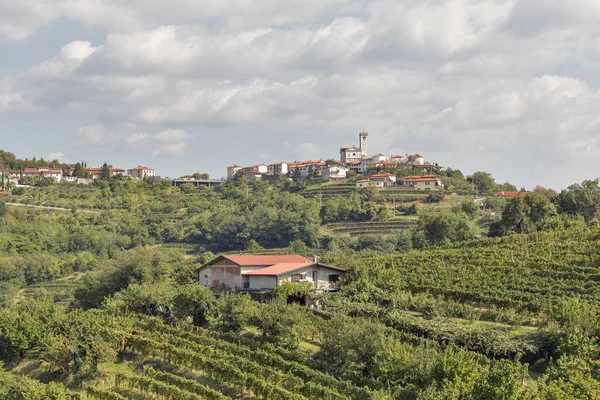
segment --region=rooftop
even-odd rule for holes
[[[312,261],[299,254],[292,254],[290,255],[223,255],[222,258],[223,258],[241,266],[262,266],[260,265],[269,266],[284,263],[299,263],[306,264]],[[210,262],[212,263],[221,258],[220,257]]]
[[[296,270],[312,266],[318,266],[341,271],[345,271],[344,269],[327,265],[321,264],[314,262],[308,263],[281,263],[277,264],[267,267],[243,273],[242,275],[247,276],[279,276],[288,273],[296,271]]]

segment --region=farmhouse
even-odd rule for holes
[[[254,298],[271,293],[279,285],[285,282],[310,282],[315,289],[322,292],[327,291],[334,291],[339,289],[339,282],[344,278],[345,269],[318,263],[316,258],[309,259],[297,254],[292,255],[225,255],[218,257],[200,268],[198,272],[199,283],[216,291],[230,290],[255,294]]]
[[[380,188],[394,186],[396,182],[396,176],[392,174],[384,173],[381,173],[372,175],[365,179],[356,181],[356,188],[373,187]]]
[[[404,185],[409,187],[414,190],[423,190],[427,191],[432,190],[437,190],[443,188],[443,185],[439,176],[435,175],[425,175],[421,176],[405,176],[403,179]]]
[[[150,177],[155,177],[156,175],[155,170],[152,169],[144,166],[138,166],[134,168],[132,168],[127,170],[127,175],[128,175],[136,179],[142,179]]]

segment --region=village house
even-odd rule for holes
[[[288,170],[289,175],[291,176],[295,174],[297,169],[300,173],[300,177],[306,178],[311,170],[318,176],[321,176],[323,169],[327,167],[326,161],[320,160],[311,160],[300,162],[296,161],[292,163],[289,163]]]
[[[345,269],[318,263],[316,258],[309,259],[297,254],[290,255],[225,255],[218,257],[198,269],[198,278],[201,285],[206,286],[217,292],[229,290],[239,292],[250,293],[255,299],[260,300],[271,294],[277,286],[285,282],[310,282],[314,289],[321,292],[339,290],[339,283],[344,279]]]
[[[288,174],[288,164],[285,162],[277,162],[279,163],[274,163],[269,165],[268,168],[268,175],[284,175]]]
[[[392,161],[396,163],[397,164],[403,164],[408,162],[408,158],[404,156],[399,155],[395,155],[390,157],[390,161]]]
[[[411,164],[422,165],[425,163],[424,160],[423,156],[422,156],[418,154],[416,154],[408,156],[408,163]]]
[[[268,166],[264,164],[256,164],[251,166],[243,167],[242,170],[243,172],[247,172],[256,171],[262,174],[267,174],[268,172]]]
[[[15,171],[8,169],[0,169],[0,180],[2,180],[5,189],[8,187],[17,185],[18,183],[19,175],[19,171]]]
[[[37,168],[24,168],[22,172],[22,177],[26,178],[27,177],[50,178],[54,179],[57,182],[61,182],[63,175],[62,169],[58,168],[42,167]]]
[[[380,163],[388,160],[388,157],[383,154],[379,153],[379,154],[374,155],[371,157],[372,163]]]
[[[327,181],[331,181],[342,180],[346,179],[347,173],[349,169],[343,166],[336,165],[332,165],[323,169],[322,174],[322,179]]]
[[[360,180],[356,182],[356,188],[372,187],[381,188],[393,186],[396,184],[396,176],[392,174],[384,173],[380,173],[369,176],[365,179]]]
[[[242,169],[242,167],[238,165],[234,165],[227,167],[227,179],[231,180],[232,179],[235,177],[236,173]]]
[[[403,184],[409,188],[415,190],[422,190],[426,191],[433,190],[438,190],[443,188],[443,185],[439,176],[435,175],[425,175],[421,176],[407,176],[403,177]]]
[[[248,171],[244,171],[243,173],[243,175],[247,180],[251,181],[259,179],[262,177],[263,173],[257,170],[252,170]]]
[[[133,168],[127,170],[127,175],[132,177],[136,179],[142,179],[152,177],[156,177],[156,175],[155,170],[152,169],[147,167],[138,165],[137,167]]]
[[[90,174],[90,178],[93,180],[96,180],[104,178],[104,173],[102,169],[103,168],[86,168],[85,171]],[[111,174],[113,176],[119,175],[123,175],[125,174],[125,170],[124,169],[116,168],[110,168]]]

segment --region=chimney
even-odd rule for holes
[[[317,263],[317,256],[315,255],[313,255],[313,263]]]

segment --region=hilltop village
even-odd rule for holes
[[[358,188],[394,188],[412,190],[438,190],[444,187],[438,173],[445,169],[436,163],[427,162],[421,154],[387,156],[381,153],[368,155],[368,132],[360,132],[358,136],[358,146],[343,147],[339,148],[339,159],[325,159],[287,162],[281,161],[267,165],[262,163],[248,166],[234,165],[227,167],[227,180],[236,181],[243,177],[249,181],[260,180],[274,182],[280,179],[302,180],[315,179],[321,182],[352,182]],[[111,165],[105,164],[101,167],[88,167],[84,161],[73,165],[64,165],[54,162],[47,165],[0,169],[1,186],[3,190],[15,187],[25,187],[64,182],[88,184],[96,180],[119,176],[125,178],[141,179],[152,178],[171,181],[174,186],[192,185],[196,187],[205,186],[216,186],[226,183],[225,179],[210,179],[207,173],[198,173],[174,178],[162,177],[152,168],[140,165],[129,169],[115,168]]]
[[[387,156],[380,153],[373,155],[368,155],[368,132],[360,132],[359,137],[359,145],[339,148],[339,160],[327,159],[288,162],[280,161],[268,165],[263,163],[246,166],[232,165],[227,168],[227,179],[234,180],[244,177],[250,181],[260,179],[270,181],[278,180],[283,176],[292,179],[318,178],[324,181],[344,181],[353,178],[357,188],[372,187],[380,188],[393,187],[418,190],[435,190],[444,188],[440,178],[436,173],[444,169],[437,164],[426,162],[423,156],[419,154],[407,155],[395,155]]]

